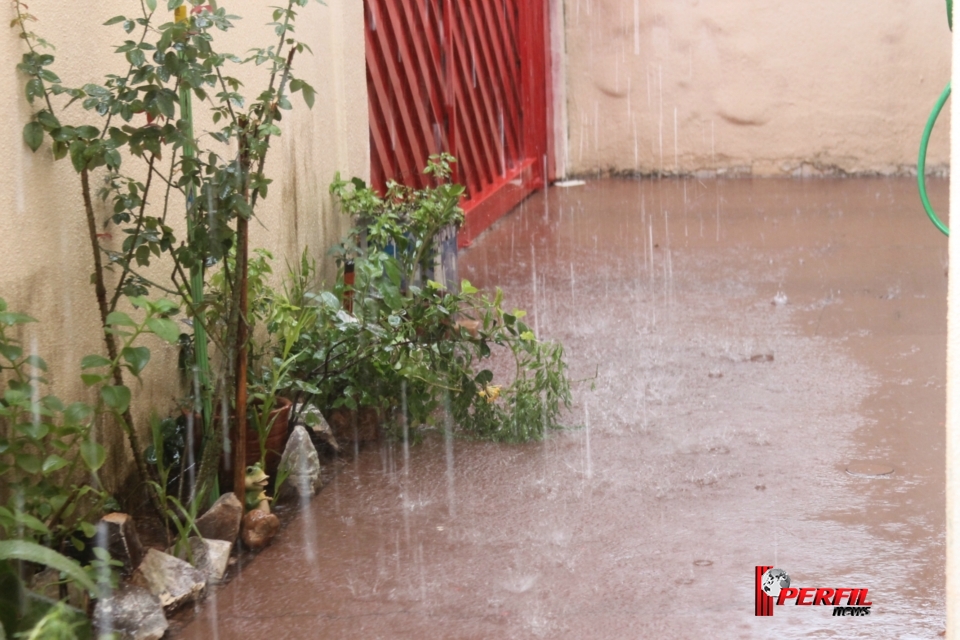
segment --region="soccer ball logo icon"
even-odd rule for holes
[[[771,568],[764,573],[761,579],[761,588],[766,595],[775,598],[779,596],[781,590],[790,587],[790,577],[784,570],[776,568]]]

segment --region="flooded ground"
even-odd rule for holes
[[[209,597],[181,638],[770,638],[936,638],[944,628],[944,433],[946,241],[923,217],[912,179],[605,181],[535,195],[461,254],[461,276],[482,287],[502,286],[509,304],[528,309],[541,335],[564,341],[573,378],[597,378],[576,385],[571,429],[529,446],[502,446],[433,437],[411,449],[408,467],[397,444],[363,450],[238,578]],[[831,617],[831,607],[776,606],[773,618],[754,617],[754,565],[774,565],[788,571],[795,587],[868,588],[873,607],[869,617]],[[935,206],[946,212],[946,180],[930,184]]]

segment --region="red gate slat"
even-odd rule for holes
[[[402,75],[404,82],[400,83],[404,101],[411,106],[417,120],[412,125],[410,132],[413,141],[415,173],[407,178],[421,187],[426,184],[420,170],[425,164],[429,155],[435,154],[440,150],[436,143],[432,125],[438,118],[428,111],[432,105],[427,87],[428,67],[419,63],[427,61],[417,55],[416,46],[420,41],[419,34],[406,19],[415,13],[403,6],[404,1],[400,0],[397,4],[387,3],[386,8],[391,30],[398,53],[402,56],[402,60],[397,62],[396,67]]]
[[[405,143],[401,147],[409,163],[403,175],[404,181],[411,180],[419,184],[420,171],[430,153],[424,133],[424,115],[422,101],[418,99],[413,92],[418,85],[413,65],[406,62],[411,59],[407,45],[405,29],[395,12],[396,7],[393,2],[384,2],[382,6],[387,12],[381,11],[380,16],[385,19],[381,28],[377,32],[381,39],[381,59],[389,78],[400,78],[400,83],[392,82],[393,94],[390,98],[391,105],[397,107],[404,127],[401,132],[397,132],[397,140],[404,138]]]
[[[422,70],[421,85],[424,100],[428,105],[431,122],[427,123],[430,127],[434,143],[431,147],[431,153],[437,153],[442,149],[446,148],[445,129],[442,125],[444,114],[444,87],[442,77],[441,61],[438,54],[440,49],[437,40],[438,25],[430,22],[430,0],[403,0],[410,22],[409,32],[423,37],[411,37],[418,69]],[[433,132],[434,127],[439,131]]]
[[[464,10],[471,12],[475,29],[470,33],[471,49],[475,57],[477,81],[474,88],[478,93],[487,117],[485,122],[486,134],[492,140],[496,155],[494,159],[495,175],[501,177],[507,172],[507,149],[505,132],[506,128],[503,124],[503,104],[498,85],[513,80],[499,76],[492,63],[493,54],[490,43],[483,37],[485,31],[483,17],[478,11],[479,7],[476,3],[464,5]]]
[[[496,35],[503,33],[493,28],[496,23],[496,12],[490,13],[491,3],[481,3],[480,8],[483,12],[483,19],[479,21],[481,26],[481,36],[486,42],[486,48],[492,53],[489,70],[492,77],[500,79],[496,86],[499,91],[499,102],[502,109],[502,118],[504,130],[505,149],[504,153],[512,167],[520,160],[519,133],[519,99],[516,89],[518,85],[515,64],[511,67],[506,61],[503,40]]]
[[[372,85],[373,93],[379,96],[381,135],[381,141],[385,138],[390,141],[390,151],[386,151],[386,144],[381,144],[384,154],[386,172],[395,174],[399,179],[417,175],[416,164],[416,157],[423,154],[414,145],[416,140],[408,135],[414,130],[410,107],[406,100],[400,100],[394,85],[388,78],[395,77],[395,65],[391,64],[391,47],[389,41],[389,23],[382,19],[384,14],[379,10],[378,3],[385,0],[370,0],[368,5],[373,13],[373,22],[367,24],[368,43],[374,40],[374,46],[367,46],[368,83]],[[399,111],[404,127],[396,127],[396,115]]]
[[[477,91],[473,89],[475,65],[476,61],[465,32],[467,24],[461,11],[458,15],[460,29],[453,29],[453,40],[454,88],[458,101],[458,110],[462,118],[457,124],[463,124],[465,132],[469,140],[469,147],[461,150],[461,155],[470,161],[464,165],[465,171],[474,170],[484,184],[492,183],[500,174],[496,169],[496,155],[489,136],[484,130],[483,119],[489,115]]]
[[[465,185],[467,191],[463,204],[467,219],[459,234],[461,247],[469,242],[482,230],[542,183],[543,159],[547,149],[546,0],[365,0],[367,27],[366,35],[371,149],[371,182],[381,192],[390,178],[418,188],[427,184],[421,172],[427,156],[445,150],[458,158],[453,178]]]

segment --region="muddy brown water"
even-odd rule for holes
[[[944,429],[946,241],[923,217],[912,179],[841,180],[601,180],[535,195],[461,254],[461,276],[482,287],[503,287],[508,304],[527,309],[541,336],[564,341],[573,379],[596,378],[576,385],[571,429],[525,446],[502,446],[434,436],[406,451],[398,443],[362,450],[276,539],[227,586],[213,592],[178,638],[793,638],[935,638],[944,629]],[[870,616],[834,618],[830,607],[778,606],[773,617],[754,617],[754,566],[782,567],[798,587],[869,588]],[[946,212],[947,182],[930,182],[934,204]]]

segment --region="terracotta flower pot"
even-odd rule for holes
[[[289,418],[292,402],[284,397],[276,397],[274,409],[268,415],[268,420],[272,421],[272,427],[266,441],[266,473],[271,476],[275,475],[289,435]],[[260,445],[258,433],[253,426],[252,407],[248,407],[248,426],[245,432],[245,466],[253,465],[260,461]],[[220,478],[222,483],[230,484],[233,480],[227,469],[228,463],[225,456],[221,458]]]

